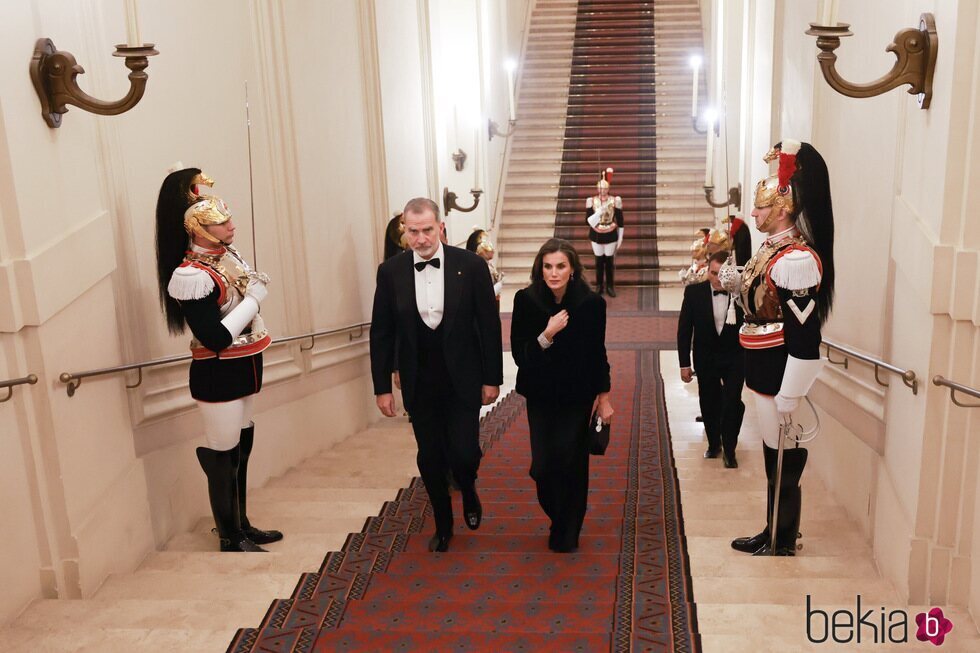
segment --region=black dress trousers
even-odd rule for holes
[[[587,508],[589,472],[589,435],[588,428],[593,402],[570,404],[554,404],[528,399],[527,404],[527,416],[529,425],[532,454],[531,476],[535,481],[539,503],[552,522],[549,544],[552,548],[570,550],[577,547]]]
[[[482,453],[479,444],[479,411],[463,405],[455,395],[443,352],[442,344],[443,328],[431,329],[418,317],[419,363],[415,397],[410,412],[414,434],[418,445],[417,464],[432,505],[437,531],[441,535],[451,534],[453,525],[452,510],[447,478],[449,470],[461,488],[468,489],[474,486]]]

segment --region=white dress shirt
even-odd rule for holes
[[[724,294],[718,295],[712,294],[713,312],[715,327],[717,334],[720,335],[724,327],[727,316],[729,301],[729,294]],[[714,293],[714,288],[710,289]]]
[[[439,269],[427,264],[422,271],[412,270],[415,277],[416,301],[419,314],[425,324],[434,330],[441,324],[444,311],[444,276],[446,263],[442,243],[432,257],[441,260]],[[413,264],[426,261],[417,252],[413,252]]]

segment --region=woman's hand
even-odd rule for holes
[[[595,409],[603,422],[610,423],[615,412],[609,399],[609,393],[602,393],[597,396]]]
[[[567,325],[569,317],[567,310],[562,310],[550,318],[548,324],[543,333],[548,340],[552,341],[557,333],[561,332]]]

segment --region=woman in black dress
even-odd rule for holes
[[[589,288],[577,253],[567,241],[550,238],[539,250],[532,266],[531,285],[515,294],[511,331],[512,352],[519,369],[515,389],[526,398],[532,453],[531,477],[535,480],[539,502],[551,521],[549,548],[557,552],[576,551],[587,507],[590,438],[588,427],[593,408],[608,423],[614,412],[609,399],[610,375],[605,346],[606,307],[604,299]]]

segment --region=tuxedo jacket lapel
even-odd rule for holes
[[[404,264],[400,265],[395,278],[397,286],[396,296],[407,303],[398,309],[407,313],[410,317],[404,325],[407,329],[407,334],[413,343],[415,342],[416,330],[418,320],[414,318],[418,313],[416,292],[414,258],[410,249],[403,255]]]
[[[444,332],[448,334],[451,330],[458,309],[464,278],[464,274],[461,268],[461,262],[455,249],[449,246],[443,246],[445,260],[444,279],[444,311],[443,318]]]

